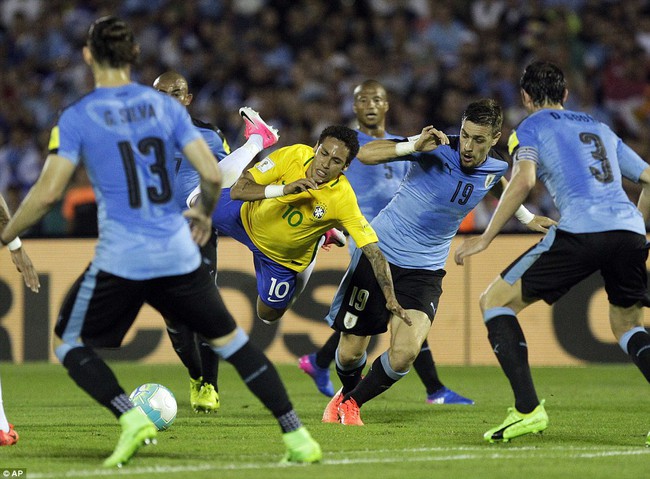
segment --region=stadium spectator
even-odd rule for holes
[[[65,192],[61,208],[61,212],[63,217],[67,223],[67,233],[72,236],[81,237],[92,237],[96,238],[98,234],[97,217],[97,207],[96,200],[93,188],[86,171],[84,167],[80,166],[75,172],[71,181],[71,185]]]
[[[0,194],[7,196],[10,190],[14,190],[18,201],[22,200],[38,176],[42,165],[41,156],[32,137],[32,128],[24,122],[17,122],[11,130],[9,140],[4,146],[0,147]],[[11,210],[15,211],[17,204],[12,201],[9,206]]]
[[[85,27],[94,18],[112,12],[120,12],[132,21],[144,52],[133,74],[136,80],[149,85],[161,71],[171,68],[185,75],[196,93],[194,111],[203,118],[219,119],[221,130],[237,144],[240,120],[237,110],[243,103],[265,112],[268,119],[282,130],[284,144],[313,143],[325,124],[344,124],[354,117],[346,97],[352,86],[365,78],[377,78],[393,91],[389,119],[395,133],[403,135],[424,124],[439,124],[430,112],[436,112],[448,88],[458,88],[460,79],[474,88],[465,92],[464,103],[483,96],[501,99],[505,112],[503,136],[522,119],[507,107],[512,90],[499,78],[520,70],[534,57],[560,60],[570,78],[588,78],[595,91],[586,110],[602,110],[616,120],[615,131],[640,152],[650,141],[650,129],[643,104],[639,110],[637,101],[620,104],[609,91],[628,91],[624,78],[608,77],[608,93],[604,97],[605,67],[619,56],[630,56],[628,47],[619,55],[615,46],[630,38],[645,57],[647,2],[538,1],[506,0],[498,30],[477,28],[471,13],[475,5],[498,4],[502,1],[432,2],[428,0],[295,2],[277,0],[255,1],[248,6],[237,2],[221,2],[216,0],[154,1],[10,0],[3,1],[0,34],[0,127],[7,142],[12,125],[19,120],[38,127],[30,133],[35,138],[49,130],[59,106],[72,103],[79,93],[92,90],[92,81],[77,51],[54,62],[42,53],[50,48],[43,28],[56,37],[57,51],[84,43]],[[462,69],[448,69],[430,56],[431,48],[424,47],[420,36],[434,21],[439,4],[450,13],[446,18],[463,24],[464,38],[476,38],[449,56],[454,64],[463,59]],[[279,55],[272,55],[270,67],[265,65],[260,25],[270,25]],[[495,57],[501,59],[503,72],[484,84],[485,72]],[[170,47],[172,65],[159,47],[164,44]],[[27,100],[31,106],[49,104],[46,110],[27,109]],[[322,110],[328,115],[324,124],[314,112]],[[648,76],[641,61],[636,73]],[[286,63],[276,77],[279,57]],[[63,24],[60,34],[53,33],[59,26],[59,13]],[[471,77],[465,75],[467,64],[471,66]],[[35,228],[32,234],[39,234],[47,228]],[[293,82],[298,69],[302,80]],[[27,86],[30,99],[22,97]],[[55,94],[59,97],[53,105],[50,100]],[[386,66],[376,59],[387,58]]]
[[[508,145],[515,162],[511,180],[485,232],[480,236],[466,240],[455,252],[455,262],[462,265],[465,257],[484,251],[528,195],[539,177],[551,192],[560,212],[560,220],[538,244],[519,257],[496,278],[481,296],[480,303],[491,346],[513,390],[515,401],[503,423],[485,432],[484,439],[489,442],[505,442],[522,435],[544,431],[548,425],[548,416],[534,386],[528,362],[528,347],[517,317],[521,310],[541,299],[552,305],[576,284],[598,271],[604,280],[609,302],[610,326],[620,346],[650,382],[650,336],[643,326],[643,306],[650,306],[650,296],[647,290],[646,262],[648,255],[645,223],[650,215],[650,167],[608,127],[582,112],[565,110],[563,106],[568,94],[564,72],[553,63],[537,61],[527,66],[520,80],[522,102],[529,115],[511,135]],[[629,200],[622,187],[622,176],[639,183],[643,188],[637,207]]]

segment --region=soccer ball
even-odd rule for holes
[[[152,383],[148,383],[137,387],[130,395],[129,398],[133,404],[143,412],[155,425],[159,431],[168,429],[173,423],[177,414],[177,403],[175,397],[172,392],[163,385]]]

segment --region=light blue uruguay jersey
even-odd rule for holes
[[[641,173],[648,165],[607,126],[584,113],[565,110],[545,109],[534,113],[522,121],[509,138],[508,147],[515,161],[529,160],[537,163],[537,175],[547,188],[561,215],[558,228],[571,233],[587,233],[617,230],[627,230],[645,235],[645,225],[641,214],[636,207],[628,198],[622,187],[622,175],[637,183]]]
[[[191,192],[200,184],[200,175],[188,160],[184,156],[180,150],[176,150],[174,156],[176,177],[175,197],[178,205],[183,209],[187,209],[186,201]],[[217,161],[220,161],[230,153],[230,148],[225,138],[219,129],[208,123],[192,118],[193,125],[199,130]]]
[[[357,201],[364,217],[369,221],[375,218],[380,211],[389,203],[407,172],[410,165],[408,161],[397,161],[376,165],[367,165],[355,158],[344,173],[346,177],[352,186],[357,197]],[[360,147],[372,141],[379,139],[357,130]],[[403,139],[403,137],[386,133],[383,139]]]
[[[98,88],[65,109],[60,116],[51,136],[49,150],[77,164],[83,162],[93,186],[98,206],[99,238],[93,262],[99,269],[124,278],[137,280],[188,273],[198,268],[200,261],[199,249],[192,240],[189,227],[174,199],[173,189],[174,171],[174,152],[201,136],[200,132],[195,128],[185,108],[176,100],[146,86],[133,83],[113,88]]]
[[[449,253],[451,242],[464,218],[484,197],[491,188],[498,182],[508,169],[508,164],[493,151],[481,165],[471,170],[461,168],[458,136],[450,136],[450,145],[440,146],[432,152],[414,154],[408,173],[392,200],[371,223],[379,238],[379,246],[389,262],[403,268],[436,270],[444,268]]]

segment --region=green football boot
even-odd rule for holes
[[[216,412],[220,406],[219,396],[212,384],[204,383],[201,387],[196,401],[193,405],[195,412],[206,412],[204,413]]]
[[[152,443],[156,443],[157,428],[139,408],[133,408],[121,415],[119,421],[122,427],[122,432],[114,451],[102,464],[106,467],[121,467],[128,462],[131,457],[144,445]]]
[[[502,424],[496,427],[487,431],[484,435],[484,439],[490,443],[499,442],[507,442],[512,439],[526,434],[542,432],[548,427],[548,416],[544,408],[544,404],[545,400],[542,400],[538,406],[531,412],[527,414],[520,413],[513,407],[508,408],[508,415]]]
[[[190,402],[192,409],[196,412],[198,412],[197,406],[199,399],[201,389],[203,382],[203,378],[199,377],[198,379],[194,379],[190,378]]]
[[[287,448],[287,451],[282,461],[285,463],[293,462],[300,463],[312,463],[321,461],[322,457],[322,453],[320,445],[313,439],[305,427],[301,426],[299,429],[283,434],[283,440]]]

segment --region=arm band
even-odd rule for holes
[[[514,215],[522,224],[526,225],[528,224],[534,219],[535,215],[528,210],[522,205],[515,211]]]
[[[16,237],[15,239],[8,243],[7,242],[7,246],[10,251],[14,251],[22,247],[22,243],[19,237]]]
[[[267,185],[265,188],[264,192],[265,198],[272,198],[284,196],[284,185]]]
[[[396,143],[395,148],[395,152],[396,156],[403,156],[411,154],[415,152],[415,142],[407,141],[409,142],[402,142]]]

